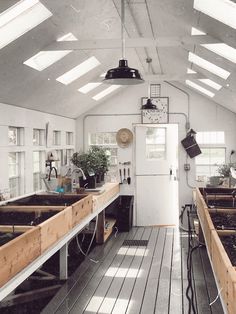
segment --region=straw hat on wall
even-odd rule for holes
[[[119,147],[124,148],[128,147],[132,142],[133,140],[133,136],[132,132],[128,129],[127,128],[123,128],[119,130],[116,135],[116,140]]]

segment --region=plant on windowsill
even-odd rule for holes
[[[229,187],[231,187],[231,181],[230,168],[233,167],[234,167],[235,169],[236,165],[235,163],[227,163],[229,164],[225,164],[219,165],[217,171],[222,178],[223,176],[225,184],[222,184]]]

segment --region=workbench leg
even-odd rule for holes
[[[103,244],[104,242],[104,235],[105,219],[105,210],[104,210],[98,214],[97,228],[96,235],[96,243],[99,244]]]
[[[60,278],[61,280],[65,280],[68,279],[68,243],[66,243],[60,250],[60,254],[59,252],[60,258],[60,262],[59,260],[60,266]]]

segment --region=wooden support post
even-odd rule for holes
[[[61,280],[65,280],[68,279],[68,243],[66,243],[60,250],[60,262],[59,260],[60,266],[60,278]]]
[[[203,234],[202,227],[200,221],[199,222],[198,237],[200,243],[205,243],[205,239]]]
[[[97,244],[103,244],[104,242],[104,233],[105,217],[105,210],[103,210],[103,211],[99,213],[98,218],[97,227],[96,236],[96,240]]]

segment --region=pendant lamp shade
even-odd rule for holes
[[[103,82],[108,84],[127,85],[134,85],[143,83],[144,81],[141,77],[141,76],[138,70],[133,68],[128,67],[128,62],[125,57],[125,45],[124,26],[125,14],[124,5],[124,1],[126,0],[121,0],[121,29],[122,51],[122,57],[119,61],[119,66],[108,70],[103,81]]]
[[[142,105],[142,108],[140,108],[144,110],[149,109],[157,109],[156,105],[152,103],[152,99],[148,98],[146,104]]]
[[[138,70],[133,68],[128,67],[128,62],[126,59],[122,59],[120,60],[119,61],[119,66],[115,68],[108,70],[105,76],[104,83],[110,84],[127,85],[133,85],[140,84],[144,82]]]

